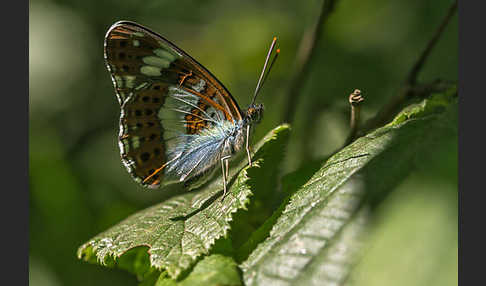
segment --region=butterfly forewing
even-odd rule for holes
[[[188,135],[196,135],[222,121],[234,122],[242,120],[241,112],[234,99],[219,81],[208,71],[180,49],[152,31],[138,24],[124,21],[116,23],[109,29],[105,38],[105,60],[112,77],[118,100],[121,106],[119,141],[122,161],[135,180],[146,186],[155,187],[179,179],[176,174],[166,174],[162,171],[178,159],[175,150],[183,146]]]

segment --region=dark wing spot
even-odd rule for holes
[[[150,157],[150,154],[147,152],[145,152],[140,155],[140,159],[144,162],[148,161]]]
[[[123,60],[126,56],[127,55],[123,52],[120,52],[118,55],[120,60]]]
[[[160,98],[158,97],[153,97],[153,99],[152,99],[154,103],[159,103],[160,102]]]
[[[145,112],[146,115],[148,116],[152,114],[153,112],[154,111],[150,109],[146,109]]]
[[[141,116],[142,115],[142,111],[140,110],[135,110],[135,115],[137,116]]]
[[[154,154],[157,155],[159,155],[161,151],[160,148],[155,148],[154,150]]]
[[[142,97],[142,99],[143,102],[147,102],[151,99],[150,98],[149,96],[146,96]]]
[[[123,71],[128,72],[129,70],[129,66],[127,65],[123,65],[122,67]]]
[[[120,47],[124,48],[125,47],[127,46],[127,41],[120,41]]]
[[[160,85],[156,85],[152,88],[156,90],[160,90]]]
[[[158,136],[156,134],[152,133],[149,138],[151,142],[153,140]]]

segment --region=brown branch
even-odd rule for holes
[[[417,85],[416,83],[418,74],[422,69],[432,50],[435,46],[446,27],[457,9],[457,0],[450,7],[447,14],[428,43],[418,59],[412,67],[406,79],[404,84],[398,94],[390,99],[377,113],[374,117],[367,121],[363,127],[362,130],[358,131],[358,135],[362,135],[369,131],[382,125],[389,121],[400,109],[405,102],[418,94],[415,89]],[[433,86],[435,83],[432,83]]]
[[[411,85],[415,84],[419,73],[424,65],[424,64],[430,53],[435,46],[452,17],[455,13],[457,9],[457,1],[454,1],[449,8],[448,12],[433,36],[410,71],[408,76],[406,80],[406,84]]]
[[[295,72],[288,91],[286,100],[287,101],[283,115],[283,122],[292,123],[296,110],[298,99],[301,94],[302,87],[306,81],[310,68],[311,60],[315,55],[315,48],[321,37],[323,25],[333,10],[337,0],[323,0],[320,13],[315,24],[306,31],[305,32],[299,46],[295,66]]]

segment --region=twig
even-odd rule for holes
[[[424,98],[428,96],[433,93],[442,92],[447,90],[457,83],[455,82],[438,79],[435,80],[429,83],[421,84],[414,84],[416,85],[410,87],[409,90],[410,96],[413,97],[420,98]]]
[[[449,23],[452,17],[455,13],[457,9],[457,0],[450,6],[447,14],[436,31],[434,35],[430,40],[426,47],[423,51],[419,58],[410,71],[406,81],[407,85],[414,85],[416,82],[419,73],[422,69],[423,66],[431,51],[438,41],[448,23]]]
[[[355,89],[353,93],[350,94],[349,98],[349,102],[351,107],[350,126],[350,133],[346,141],[345,145],[347,145],[351,143],[356,137],[357,132],[359,127],[358,127],[360,119],[360,109],[361,102],[365,101],[362,95],[360,90],[356,89]]]
[[[395,96],[378,111],[376,115],[365,123],[362,129],[358,131],[358,135],[361,135],[386,123],[389,119],[393,117],[402,105],[410,98],[418,94],[414,91],[416,84],[417,76],[422,69],[430,53],[445,29],[445,28],[450,21],[457,8],[457,0],[450,7],[447,14],[441,23],[416,62],[411,69],[401,89],[396,96]]]
[[[311,60],[315,54],[315,48],[321,36],[324,22],[327,20],[333,9],[337,0],[323,0],[321,9],[317,20],[313,27],[309,28],[304,34],[299,47],[295,67],[295,72],[287,94],[287,101],[283,115],[283,122],[291,123],[294,117],[299,96],[301,95],[301,90],[308,76]]]

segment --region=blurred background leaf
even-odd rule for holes
[[[194,0],[170,1],[119,1],[31,0],[29,10],[29,111],[30,241],[29,278],[31,285],[136,285],[137,279],[124,271],[107,269],[77,260],[75,253],[79,245],[133,213],[180,192],[177,187],[166,188],[162,191],[145,191],[130,178],[120,161],[116,137],[118,130],[119,108],[103,58],[103,38],[109,26],[117,20],[132,20],[152,28],[181,47],[209,69],[225,84],[244,109],[249,103],[269,44],[274,35],[279,36],[281,54],[257,101],[266,104],[265,117],[256,130],[254,143],[280,122],[298,45],[306,28],[314,22],[321,4],[320,0],[296,1],[198,1]],[[302,89],[292,127],[289,147],[284,155],[283,173],[292,172],[312,161],[324,158],[341,146],[346,139],[349,114],[347,96],[357,87],[367,99],[362,109],[363,120],[371,117],[386,100],[397,93],[407,73],[446,12],[451,1],[340,0],[326,23],[308,78]],[[434,209],[409,198],[406,190],[399,199],[385,198],[376,212],[384,219],[377,232],[398,237],[425,226],[410,223],[407,227],[385,231],[395,223],[387,218],[403,222],[400,216],[392,216],[388,213],[403,210],[403,219],[409,211],[435,217],[438,229],[450,234],[457,234],[457,225],[445,218],[457,218],[457,137],[442,141],[402,187],[411,192],[415,192],[430,204],[439,203]],[[457,80],[458,23],[455,15],[418,78],[424,82],[439,78]],[[445,236],[443,246],[452,245],[450,252],[444,254],[443,267],[436,267],[438,277],[447,278],[455,264],[454,241]],[[402,207],[394,205],[397,201],[411,205]],[[431,233],[429,239],[438,238],[438,233]],[[381,271],[385,271],[376,267],[364,271]],[[431,249],[430,256],[438,255],[438,251]],[[379,259],[392,259],[391,255]],[[423,251],[417,246],[414,251]]]

